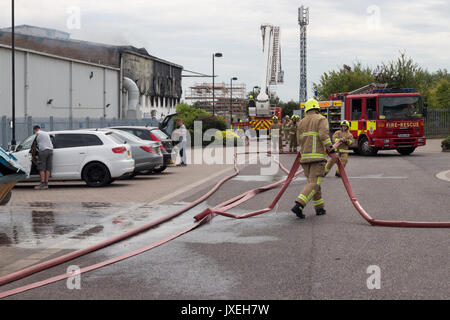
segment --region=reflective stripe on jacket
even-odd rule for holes
[[[322,161],[326,161],[327,157],[326,152],[332,150],[332,144],[329,135],[329,127],[327,118],[313,111],[309,111],[305,116],[298,124],[297,128],[301,155],[300,163],[306,163]]]

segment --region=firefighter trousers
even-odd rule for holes
[[[325,162],[321,162],[305,163],[302,166],[304,170],[304,173],[307,179],[307,183],[297,198],[296,202],[300,204],[304,207],[306,206],[308,202],[312,200],[315,209],[319,209],[324,208],[324,200],[322,199],[321,188],[321,183],[323,179],[325,170]]]
[[[297,150],[297,137],[295,133],[294,134],[290,133],[289,138],[289,148],[290,152],[296,152]]]
[[[342,165],[345,167],[348,161],[348,153],[344,152],[339,152],[338,154],[340,158]],[[325,173],[328,173],[336,162],[336,161],[331,158],[330,158],[327,163],[325,169]],[[337,173],[339,174],[339,170],[337,167],[336,172]]]

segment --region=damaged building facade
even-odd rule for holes
[[[59,118],[80,118],[84,117],[101,118],[131,119],[154,118],[159,119],[174,112],[182,96],[182,87],[181,80],[182,66],[150,55],[144,48],[137,48],[130,46],[115,46],[71,39],[68,34],[50,29],[27,26],[17,26],[15,35],[16,53],[16,117],[36,117],[51,116]],[[0,29],[0,116],[11,117],[11,32],[7,29]]]

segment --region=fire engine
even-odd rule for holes
[[[259,130],[268,130],[272,123],[272,118],[274,115],[281,119],[281,109],[282,108],[270,105],[270,97],[275,94],[274,88],[278,83],[283,83],[284,73],[281,68],[281,49],[279,40],[280,38],[280,27],[267,24],[263,24],[261,27],[263,46],[263,62],[260,91],[256,99],[249,99],[249,115],[250,119],[248,122],[232,123],[232,125],[239,126],[246,126],[250,129],[256,130],[259,137]]]
[[[426,145],[426,139],[424,135],[424,117],[427,111],[426,105],[423,103],[421,95],[411,88],[387,88],[387,84],[378,84],[374,83],[351,92],[331,94],[328,101],[320,101],[320,112],[328,118],[330,127],[330,135],[340,128],[340,120],[346,120],[350,122],[350,131],[356,139],[351,147],[355,152],[364,155],[374,155],[380,150],[396,150],[403,155],[410,155],[417,147]],[[300,109],[304,108],[303,102]]]

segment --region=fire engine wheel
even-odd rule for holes
[[[409,155],[414,152],[416,148],[414,147],[409,147],[405,148],[401,148],[395,149],[402,155]]]
[[[372,156],[377,154],[378,150],[377,148],[371,147],[367,138],[366,137],[362,137],[359,141],[358,146],[358,153],[365,156]]]

